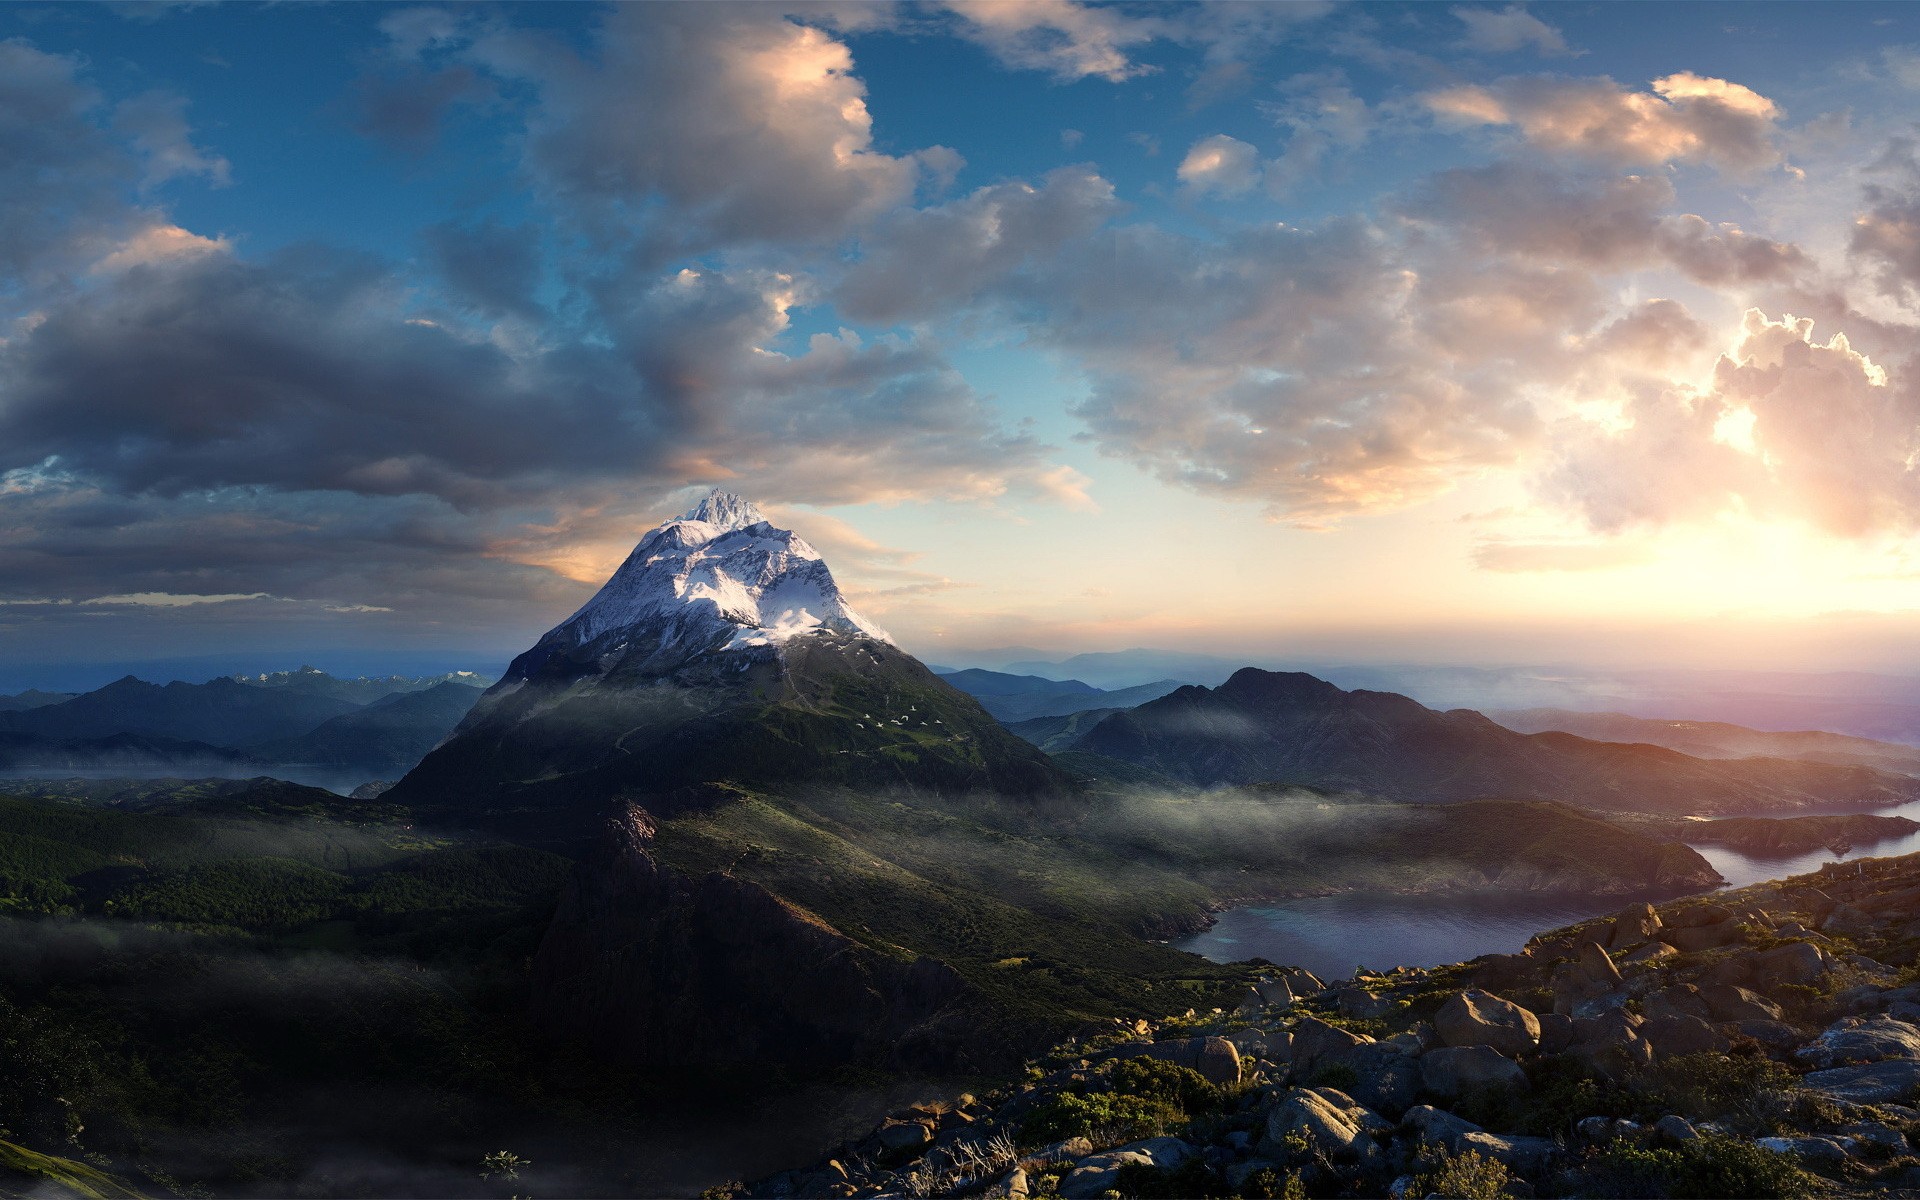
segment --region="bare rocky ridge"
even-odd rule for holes
[[[1056,1048],[1017,1086],[905,1110],[819,1164],[728,1189],[731,1195],[864,1197],[895,1194],[1016,1196],[1349,1195],[1706,1195],[1906,1194],[1920,1178],[1920,855],[1831,866],[1814,874],[1660,906],[1635,905],[1615,915],[1539,935],[1522,951],[1431,970],[1403,968],[1328,984],[1298,969],[1271,969],[1233,1008],[1144,1020]]]

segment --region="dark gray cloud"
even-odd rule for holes
[[[529,226],[508,227],[496,221],[484,220],[470,224],[442,223],[423,230],[422,239],[429,260],[456,300],[488,316],[539,317],[540,311],[536,296],[544,271],[539,231]]]
[[[78,62],[68,57],[44,53],[20,39],[0,40],[0,286],[19,287],[85,253],[87,243],[112,238],[144,220],[129,208],[123,193],[139,176],[139,165],[97,120],[105,101],[98,91],[77,76]]]

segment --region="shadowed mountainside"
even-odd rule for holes
[[[1395,693],[1344,690],[1308,675],[1248,669],[1238,672],[1219,688],[1187,687],[1137,708],[1110,716],[1072,744],[1072,749],[1138,764],[1192,784],[1288,782],[1422,802],[1443,802],[1489,795],[1528,796],[1621,811],[1714,813],[1773,812],[1816,807],[1876,808],[1920,798],[1920,781],[1864,767],[1775,759],[1703,760],[1659,747],[1595,742],[1567,734],[1520,735],[1471,710],[1437,712]]]

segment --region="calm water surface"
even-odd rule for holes
[[[1534,933],[1621,909],[1625,901],[1609,897],[1582,899],[1431,895],[1412,897],[1348,894],[1245,906],[1225,911],[1212,928],[1173,944],[1223,963],[1258,956],[1278,964],[1302,966],[1325,978],[1350,978],[1355,967],[1430,966],[1460,961],[1483,954],[1517,952]],[[1827,850],[1780,858],[1757,858],[1723,847],[1694,847],[1734,887],[1805,873],[1842,858]],[[1920,830],[1909,835],[1857,846],[1849,857],[1885,857],[1920,852]],[[1920,801],[1875,813],[1920,820]]]

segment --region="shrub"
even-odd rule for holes
[[[1730,1137],[1705,1137],[1672,1147],[1647,1147],[1619,1141],[1590,1155],[1582,1168],[1583,1194],[1656,1200],[1710,1200],[1747,1198],[1773,1200],[1814,1195],[1826,1190],[1826,1182],[1800,1168],[1791,1158]]]
[[[1505,1164],[1470,1150],[1456,1157],[1441,1151],[1439,1167],[1425,1179],[1425,1193],[1454,1200],[1499,1200],[1507,1195],[1512,1176]]]
[[[1190,1116],[1219,1107],[1222,1097],[1221,1089],[1193,1069],[1162,1060],[1142,1057],[1123,1060],[1114,1066],[1110,1078],[1113,1092],[1167,1101]]]
[[[1648,1116],[1667,1111],[1678,1112],[1694,1120],[1710,1119],[1724,1121],[1748,1137],[1774,1133],[1794,1110],[1799,1093],[1794,1075],[1787,1067],[1756,1054],[1699,1053],[1667,1059],[1640,1080]]]
[[[1164,1099],[1114,1093],[1079,1094],[1068,1092],[1060,1095],[1028,1115],[1021,1125],[1021,1142],[1028,1145],[1054,1142],[1074,1137],[1086,1137],[1098,1143],[1135,1140],[1156,1135],[1181,1122],[1185,1114]]]

